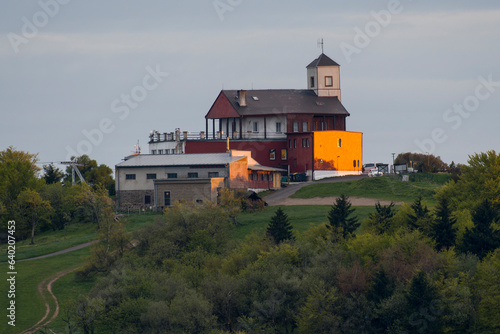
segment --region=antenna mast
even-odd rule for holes
[[[322,53],[324,53],[324,45],[323,38],[319,38],[317,44],[319,48],[321,48]]]

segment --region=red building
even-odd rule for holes
[[[351,133],[347,136],[346,119],[349,114],[341,102],[340,77],[340,66],[325,54],[321,55],[307,66],[307,77],[308,89],[234,90],[222,90],[205,116],[205,130],[195,137],[190,136],[185,132],[182,139],[179,133],[176,137],[176,152],[191,153],[225,152],[229,149],[252,151],[252,157],[262,165],[285,169],[291,173],[304,172],[315,178],[357,173],[360,171],[359,165],[362,160],[362,133]],[[156,149],[163,136],[153,134],[149,139]],[[316,136],[320,132],[329,132],[329,136]],[[315,149],[322,152],[322,156],[315,155]],[[167,133],[163,137],[167,141]]]

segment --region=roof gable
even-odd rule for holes
[[[233,105],[231,103],[228,97],[222,90],[204,118],[209,119],[229,118],[236,117],[236,118],[240,117]]]

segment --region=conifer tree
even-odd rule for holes
[[[467,228],[463,238],[460,250],[464,253],[470,252],[476,255],[482,260],[489,252],[494,250],[500,246],[500,233],[492,228],[492,224],[498,221],[499,215],[497,210],[490,201],[486,199],[476,208],[472,214],[472,220],[475,226],[471,229]]]
[[[293,228],[289,222],[288,217],[281,208],[278,208],[275,213],[275,214],[271,219],[270,223],[267,228],[267,235],[273,238],[274,242],[278,244],[286,240],[294,240]]]
[[[409,215],[409,224],[412,229],[417,229],[423,232],[428,235],[430,231],[432,220],[429,209],[422,202],[422,196],[420,196],[412,203],[411,207],[415,213]]]
[[[370,213],[370,222],[375,229],[377,233],[382,234],[389,230],[391,223],[391,219],[395,213],[393,210],[394,204],[392,201],[388,206],[382,205],[378,202],[375,206],[375,212]]]
[[[436,242],[436,248],[438,251],[444,248],[447,249],[455,244],[456,234],[456,227],[453,227],[457,220],[453,218],[447,197],[441,197],[438,201],[435,211],[436,218],[432,226],[431,232],[431,236]]]
[[[328,215],[329,224],[328,227],[334,230],[342,229],[342,235],[345,239],[349,236],[353,236],[354,231],[360,226],[357,217],[348,217],[356,210],[351,208],[351,204],[348,197],[343,194],[337,198],[335,204],[331,208]]]

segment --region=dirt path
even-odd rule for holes
[[[286,198],[275,201],[270,205],[277,206],[308,205],[333,205],[337,197],[315,197],[313,198]],[[353,206],[375,206],[376,203],[380,202],[381,205],[388,205],[392,202],[368,198],[358,197],[354,197],[352,196],[348,198]],[[395,203],[397,206],[403,203]]]
[[[38,291],[42,296],[45,304],[46,310],[45,315],[34,325],[30,328],[22,332],[21,334],[31,334],[35,333],[42,328],[47,325],[54,320],[58,316],[59,312],[59,305],[58,301],[56,297],[52,291],[52,284],[62,277],[77,270],[79,268],[74,268],[72,269],[66,270],[58,273],[54,276],[48,278],[41,282],[38,286]],[[52,310],[44,292],[48,291],[55,304],[54,310]],[[48,321],[47,319],[52,312],[52,315]]]
[[[66,249],[43,255],[35,257],[19,260],[17,260],[17,262],[33,260],[40,259],[65,253],[84,248],[93,244],[99,240],[94,240],[89,242],[88,242],[70,247]]]

